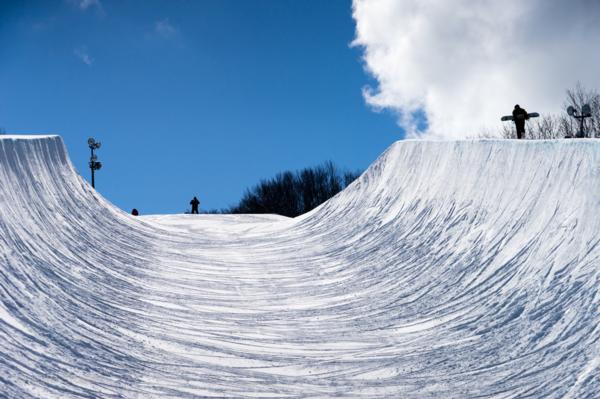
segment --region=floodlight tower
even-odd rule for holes
[[[587,136],[584,130],[584,122],[585,118],[589,118],[592,117],[591,108],[589,104],[584,104],[582,107],[580,112],[573,106],[569,106],[567,109],[567,113],[572,117],[580,121],[580,129],[576,136],[578,138],[583,138]]]
[[[90,159],[89,166],[91,170],[91,179],[92,187],[95,188],[95,171],[101,169],[102,165],[101,162],[97,161],[97,156],[94,152],[95,150],[101,148],[101,142],[96,142],[94,138],[88,138],[88,145],[91,151],[91,155]]]

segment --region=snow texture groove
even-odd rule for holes
[[[0,397],[13,398],[315,398],[336,397],[359,398],[600,398],[599,320],[600,194],[600,140],[529,141],[495,140],[453,141],[404,141],[395,143],[351,186],[315,210],[294,220],[270,215],[173,215],[132,217],[107,202],[76,173],[59,136],[30,137],[4,136],[0,141]]]

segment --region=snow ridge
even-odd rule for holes
[[[284,398],[351,397],[379,398],[500,397],[579,398],[600,396],[598,357],[600,222],[595,212],[600,204],[600,142],[596,140],[527,141],[495,140],[449,141],[403,141],[395,143],[352,185],[316,210],[293,220],[266,215],[179,215],[133,218],[117,209],[88,186],[74,170],[59,136],[0,138],[0,397],[187,397]]]

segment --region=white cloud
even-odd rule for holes
[[[82,46],[75,49],[74,50],[74,54],[80,61],[89,66],[93,64],[94,60],[89,54],[86,47]]]
[[[168,38],[172,37],[178,33],[178,31],[170,22],[168,18],[164,19],[156,22],[155,25],[154,29],[156,33],[164,38]]]
[[[85,10],[93,6],[101,8],[101,4],[99,0],[81,0],[79,3],[79,7],[83,10]]]
[[[376,108],[393,110],[399,114],[399,123],[410,134],[421,134],[415,114],[422,110],[428,116],[429,128],[425,133],[449,137],[463,137],[475,134],[483,128],[496,128],[501,115],[510,113],[514,104],[519,103],[531,112],[560,112],[565,96],[565,90],[580,80],[585,87],[600,89],[600,53],[596,50],[600,39],[600,2],[593,0],[530,0],[526,1],[512,0],[443,1],[437,0],[353,0],[353,15],[356,22],[356,37],[353,45],[363,46],[365,69],[377,79],[378,87],[364,89],[365,100]]]
[[[89,9],[95,8],[99,13],[103,15],[104,13],[104,9],[100,0],[68,0],[66,1],[75,7],[76,7],[82,11],[85,11]]]

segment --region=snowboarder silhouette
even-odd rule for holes
[[[194,214],[198,214],[198,207],[200,203],[200,202],[194,195],[194,197],[190,202],[190,203],[192,207],[191,213]]]
[[[524,138],[525,132],[525,121],[529,119],[529,116],[526,110],[522,108],[518,104],[516,104],[512,113],[514,122],[515,122],[517,133],[517,138],[520,139]]]

